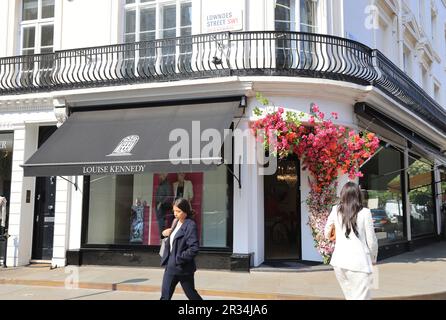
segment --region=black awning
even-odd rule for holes
[[[446,165],[446,156],[443,155],[441,151],[432,144],[411,130],[405,127],[393,120],[371,107],[363,103],[359,103],[355,105],[355,112],[360,116],[393,132],[402,137],[426,154],[436,159],[444,165]]]
[[[210,141],[201,141],[201,134],[209,128],[215,133],[219,133],[222,141],[217,149],[223,145],[224,129],[228,129],[240,104],[239,100],[235,101],[205,104],[183,105],[157,107],[74,112],[68,119],[23,165],[25,176],[52,176],[136,174],[147,172],[194,172],[212,169],[222,161],[221,152],[207,152],[208,156],[202,156],[201,151]],[[179,140],[190,142],[181,151],[171,153],[171,148],[178,145]],[[176,140],[169,141],[172,132]]]

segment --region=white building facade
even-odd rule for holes
[[[374,215],[375,227],[380,243],[380,259],[439,239],[446,232],[443,215],[446,192],[446,0],[165,0],[6,0],[0,3],[0,57],[0,195],[7,199],[5,225],[8,234],[4,262],[9,266],[27,265],[31,262],[50,261],[53,265],[88,264],[158,266],[159,231],[172,220],[167,202],[180,195],[188,197],[197,213],[201,250],[198,260],[199,267],[244,270],[272,261],[318,262],[323,260],[313,245],[305,199],[309,192],[307,173],[296,159],[279,160],[279,170],[272,176],[259,175],[259,164],[224,165],[211,168],[188,167],[178,168],[161,165],[163,140],[157,140],[157,132],[185,126],[184,119],[202,121],[202,126],[218,124],[220,130],[232,128],[248,130],[254,108],[260,105],[255,94],[260,91],[274,105],[291,110],[308,112],[311,103],[317,103],[324,113],[338,112],[337,124],[376,132],[382,141],[382,150],[363,167],[364,177],[359,180]],[[257,150],[253,140],[248,138],[245,146],[235,145],[233,154],[255,159]],[[116,153],[126,153],[132,161],[116,157]],[[123,167],[104,167],[108,160]],[[226,140],[221,150],[232,148]],[[140,163],[147,165],[138,173]]]

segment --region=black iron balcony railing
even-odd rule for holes
[[[0,95],[6,95],[67,89],[86,88],[148,82],[156,82],[238,75],[239,76],[282,76],[319,78],[345,81],[365,85],[374,85],[412,110],[416,111],[441,128],[446,126],[446,112],[424,91],[396,66],[378,51],[357,42],[333,36],[307,33],[274,31],[276,32],[232,32],[189,36],[151,41],[86,48],[59,51],[49,54],[45,54],[0,58]]]
[[[416,83],[405,73],[379,51],[374,49],[372,55],[373,55],[378,73],[378,78],[372,83],[388,95],[396,100],[409,109],[417,114],[421,115],[446,133],[446,110],[439,104]]]

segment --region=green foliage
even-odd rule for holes
[[[256,99],[264,106],[268,106],[269,104],[269,100],[262,95],[261,93],[257,92],[256,95]]]

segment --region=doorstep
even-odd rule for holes
[[[325,271],[329,271],[333,270],[333,267],[329,265],[325,265],[321,263],[314,263],[291,261],[268,261],[270,262],[265,262],[258,267],[252,268],[251,267],[250,272],[312,272]]]

